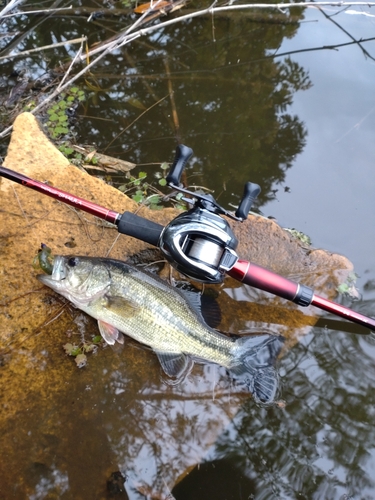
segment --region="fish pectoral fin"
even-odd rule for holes
[[[111,325],[102,321],[98,320],[98,325],[100,333],[105,341],[110,345],[114,345],[116,341],[122,344],[124,343],[124,338],[122,334],[118,329]]]
[[[169,377],[174,377],[179,379],[185,377],[190,371],[193,365],[193,362],[191,358],[182,353],[174,353],[157,351],[156,354],[163,370]]]
[[[135,313],[140,307],[138,304],[128,299],[126,299],[120,296],[113,296],[105,295],[105,302],[102,307],[104,307],[112,312],[119,314],[123,317],[126,316],[132,317]]]

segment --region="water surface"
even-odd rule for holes
[[[298,228],[312,237],[313,245],[346,255],[354,264],[362,299],[355,302],[343,298],[349,306],[369,315],[375,315],[374,212],[375,103],[374,99],[375,41],[338,46],[354,40],[370,38],[374,34],[375,10],[353,6],[348,12],[343,9],[295,9],[290,15],[277,12],[235,13],[195,19],[159,31],[107,57],[102,65],[94,68],[86,86],[87,98],[74,121],[77,143],[96,143],[99,150],[140,164],[151,178],[160,163],[171,160],[178,141],[193,147],[195,155],[187,171],[188,182],[212,188],[222,204],[228,208],[238,203],[244,182],[250,180],[263,186],[255,210],[274,217],[283,225]],[[83,371],[72,371],[65,386],[44,394],[49,413],[34,405],[32,391],[25,390],[23,412],[17,412],[2,433],[1,493],[4,498],[107,498],[106,479],[117,469],[127,476],[127,493],[130,499],[166,497],[173,494],[175,498],[292,499],[369,499],[374,497],[375,439],[373,421],[375,413],[375,339],[347,332],[343,322],[338,322],[335,330],[324,328],[324,320],[279,360],[283,404],[265,409],[237,394],[220,369],[199,366],[183,387],[168,387],[161,381],[157,360],[151,357],[147,383],[137,376],[137,360],[150,354],[133,346],[120,355],[106,349]],[[59,17],[16,20],[13,29],[36,27],[23,41],[25,49],[87,34],[91,43],[108,37],[130,18],[101,18],[90,24],[84,14]],[[18,363],[26,359],[25,377],[53,362],[55,374],[68,359],[61,357],[60,346],[48,346],[48,357],[37,342],[19,347],[14,356]],[[34,78],[75,53],[66,48],[3,64],[3,71],[26,69]],[[96,331],[93,321],[79,315],[76,325]],[[173,119],[169,92],[172,87],[180,127]],[[167,479],[181,474],[183,478],[173,491]],[[204,464],[186,477],[182,472],[203,460]],[[7,468],[7,461],[19,464],[18,470]],[[51,324],[42,337],[47,343]],[[13,382],[7,371],[6,384]],[[84,5],[99,8],[94,2]]]

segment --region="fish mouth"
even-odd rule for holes
[[[52,273],[51,275],[41,274],[43,275],[37,275],[37,279],[46,285],[54,289],[58,289],[61,282],[66,278],[65,259],[63,256],[56,256],[54,259],[54,263]]]

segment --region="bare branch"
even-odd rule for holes
[[[86,36],[80,38],[74,39],[56,43],[32,49],[25,51],[20,52],[12,55],[0,56],[0,60],[9,59],[13,59],[18,57],[25,56],[29,55],[29,54],[45,50],[51,49],[68,44],[74,44],[81,43],[87,40]]]
[[[11,0],[4,8],[0,13],[0,19],[1,19],[9,12],[15,8],[19,5],[23,3],[26,0]]]
[[[25,15],[46,14],[53,14],[62,11],[69,12],[67,11],[72,10],[72,6],[69,7],[57,8],[47,9],[37,10],[27,11],[23,11],[15,13],[3,15],[2,16],[0,12],[0,18],[7,18]]]

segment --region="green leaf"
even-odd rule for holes
[[[69,92],[72,94],[76,94],[79,90],[79,88],[77,87],[74,87],[70,88]]]
[[[147,173],[145,172],[139,172],[138,174],[138,178],[141,179],[143,179],[147,177]]]
[[[169,169],[169,165],[165,162],[163,163],[162,163],[160,167],[162,170],[166,170]]]
[[[137,195],[133,195],[132,198],[132,199],[138,203],[142,202],[143,200],[143,195],[135,194]]]
[[[52,122],[54,122],[59,120],[59,116],[55,113],[53,113],[52,115],[51,113],[50,120]]]
[[[167,184],[167,182],[165,178],[160,178],[158,182],[160,186],[166,186]]]
[[[65,154],[67,156],[71,155],[74,151],[73,149],[63,144],[58,148],[63,154]]]
[[[55,134],[60,135],[69,133],[69,129],[66,127],[61,126],[57,126],[55,129]]]
[[[147,203],[152,204],[157,204],[159,203],[161,198],[160,197],[159,195],[155,194],[156,195],[152,195],[147,198]]]

